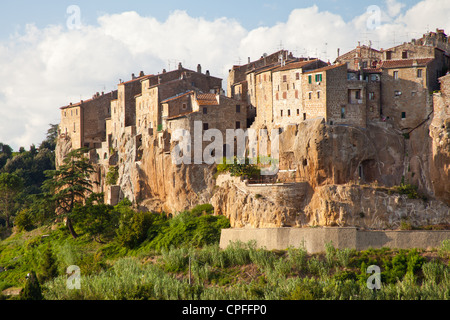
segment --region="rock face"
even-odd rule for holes
[[[409,140],[400,132],[394,130],[386,123],[372,124],[366,129],[343,126],[329,126],[321,119],[313,119],[297,125],[286,126],[280,136],[280,169],[290,172],[278,174],[282,182],[298,182],[267,186],[255,186],[236,181],[227,181],[221,184],[212,201],[216,211],[229,217],[233,227],[250,227],[255,228],[321,226],[355,226],[371,229],[383,229],[398,228],[403,220],[414,226],[450,223],[449,190],[449,167],[450,163],[447,127],[435,119],[426,122],[411,133]],[[386,188],[378,186],[390,187],[399,185],[403,182],[418,185],[420,193],[430,200],[410,199],[405,195],[394,194]],[[436,137],[431,141],[428,136]]]
[[[312,187],[330,184],[341,184],[353,181],[377,182],[391,186],[400,183],[404,157],[404,141],[403,137],[382,123],[378,126],[373,125],[366,129],[344,126],[330,126],[326,125],[323,118],[318,118],[286,127],[280,137],[280,169],[287,169],[296,170],[296,180],[308,181]]]
[[[250,185],[235,179],[214,178],[215,165],[174,165],[170,153],[172,147],[163,142],[171,139],[164,134],[157,134],[137,145],[132,132],[125,131],[115,145],[116,154],[111,159],[94,161],[98,171],[92,178],[101,184],[93,191],[107,193],[106,198],[120,200],[126,197],[138,205],[142,210],[163,211],[174,213],[190,209],[199,204],[212,203],[217,213],[229,217],[233,227],[269,228],[276,227],[333,226],[356,226],[372,229],[382,229],[397,228],[402,221],[408,221],[413,225],[426,225],[450,222],[449,212],[450,196],[450,118],[437,114],[410,133],[409,139],[386,123],[369,124],[366,129],[347,126],[329,126],[321,117],[285,127],[280,136],[280,171],[278,178],[282,183],[265,186]],[[392,187],[402,182],[415,184],[429,200],[412,200],[397,194],[389,194],[377,186]],[[63,158],[71,149],[71,140],[59,140],[57,148],[57,163],[61,163]],[[105,177],[110,166],[117,166],[119,170],[118,186],[107,186]]]
[[[313,191],[308,183],[281,184],[272,186],[254,186],[241,182],[233,182],[229,181],[222,184],[211,201],[218,213],[227,216],[233,228],[270,228],[281,227],[336,226],[342,227],[353,226],[369,229],[397,229],[403,221],[416,226],[448,224],[450,220],[450,208],[442,202],[437,200],[426,201],[417,199],[408,199],[407,195],[390,194],[386,191],[370,187],[362,187],[358,185],[329,185],[318,187]]]

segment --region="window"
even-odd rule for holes
[[[401,91],[397,91],[397,89],[394,93],[395,97],[398,97],[402,95],[402,92]]]
[[[402,112],[401,115],[401,119],[406,119],[406,112]]]
[[[288,117],[292,116],[291,115],[291,112],[289,108],[288,110]]]
[[[203,130],[205,130],[205,131],[209,129],[209,124],[207,123],[203,123]]]
[[[341,111],[341,119],[345,119],[345,111],[346,111],[344,106],[343,108],[342,106]]]
[[[416,96],[416,92],[414,91],[412,91],[411,94],[411,96]]]
[[[76,109],[76,116],[78,116],[78,109]]]
[[[417,78],[422,78],[422,69],[418,69],[417,72]]]
[[[303,113],[303,120],[306,120],[307,116],[307,114],[305,113]]]
[[[317,91],[317,99],[320,99],[320,91]]]
[[[365,70],[366,69],[368,65],[367,61],[364,61],[362,66]]]
[[[236,113],[240,113],[241,111],[241,106],[240,105],[236,105]]]
[[[312,92],[309,92],[309,98],[311,101],[312,97]]]
[[[207,114],[207,109],[205,106],[203,109],[203,114],[207,115],[205,114]]]
[[[298,99],[299,97],[299,92],[297,89],[295,92],[295,98]]]
[[[387,51],[386,54],[386,60],[391,60],[392,58],[392,51]]]
[[[283,77],[283,82],[287,82],[287,77],[285,74]]]
[[[287,84],[287,90],[289,90],[289,84]]]
[[[67,116],[67,112],[64,112],[64,116],[66,117]]]
[[[240,129],[241,128],[240,121],[237,121],[236,124],[236,129]]]
[[[287,99],[287,92],[283,92],[283,99]]]
[[[309,85],[310,84],[312,83],[312,75],[309,75],[308,78]]]
[[[187,105],[188,104],[184,103],[182,105],[182,110],[186,110],[187,109]]]
[[[300,78],[300,73],[296,73],[296,80],[299,80]]]
[[[322,80],[322,74],[316,74],[315,79],[316,82],[321,82]]]
[[[266,74],[264,74],[263,79],[265,83],[266,80]]]
[[[369,100],[374,100],[375,97],[373,92],[369,92]]]
[[[279,93],[277,91],[276,96],[276,100],[279,100]]]
[[[283,117],[283,110],[280,111],[280,116]]]
[[[297,109],[297,116],[300,115],[300,111],[301,110]]]
[[[293,83],[293,88],[295,91],[295,83]]]
[[[73,123],[73,131],[76,132],[76,125],[77,124]]]
[[[402,59],[407,59],[408,57],[408,53],[406,50],[402,52]]]
[[[393,77],[396,81],[398,78],[398,71],[394,71],[393,73]]]

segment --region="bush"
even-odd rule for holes
[[[150,247],[159,250],[163,248],[167,249],[173,246],[177,247],[184,246],[193,246],[200,247],[218,243],[220,239],[220,233],[221,229],[230,227],[229,220],[223,216],[216,216],[206,215],[198,216],[190,212],[183,212],[160,227],[159,233],[154,237],[150,244]],[[198,213],[200,209],[195,210]]]
[[[43,298],[41,288],[38,280],[34,271],[32,271],[27,278],[27,280],[25,286],[23,290],[20,294],[20,300],[42,300]]]
[[[106,176],[106,184],[109,185],[116,185],[119,177],[118,167],[113,166],[115,167],[110,167]]]
[[[119,210],[120,213],[119,226],[116,232],[116,238],[119,244],[130,249],[134,248],[141,244],[147,237],[147,232],[151,224],[151,218],[149,213],[143,213],[141,212],[137,213],[129,207],[120,207]]]
[[[26,231],[30,231],[34,228],[33,219],[31,214],[29,210],[25,209],[21,211],[20,211],[15,218],[14,223],[16,227],[17,227],[19,232]]]

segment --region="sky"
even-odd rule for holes
[[[244,64],[249,57],[254,61],[265,53],[272,53],[280,49],[290,50],[296,56],[310,56],[333,62],[339,48],[341,53],[350,51],[360,42],[380,49],[394,46],[440,28],[450,34],[450,0],[363,0],[359,1],[339,0],[306,1],[300,0],[268,1],[261,0],[197,1],[153,1],[108,1],[104,0],[88,1],[43,0],[39,1],[18,0],[3,3],[0,12],[0,142],[8,144],[17,150],[22,146],[28,149],[31,144],[38,146],[45,137],[49,124],[60,123],[60,107],[89,98],[96,92],[115,90],[120,80],[129,80],[132,73],[156,74],[164,69],[172,70],[181,62],[187,68],[195,69],[199,63],[214,76],[221,77],[225,89],[228,71],[234,64]]]

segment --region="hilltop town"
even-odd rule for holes
[[[180,62],[177,69],[154,74],[134,73],[129,81],[119,83],[116,91],[95,93],[91,99],[62,106],[56,158],[58,164],[70,150],[86,147],[90,150],[87,156],[97,169],[93,178],[98,184],[95,191],[104,193],[107,202],[114,205],[126,197],[141,209],[176,213],[203,203],[213,203],[216,213],[229,217],[233,227],[251,227],[356,226],[368,228],[395,228],[406,219],[415,225],[450,223],[450,66],[450,39],[443,30],[437,29],[409,42],[385,50],[358,44],[355,49],[341,55],[332,63],[309,57],[295,57],[288,50],[281,50],[242,65],[232,66],[224,93],[222,79],[213,76],[199,64],[196,70],[185,69]],[[279,148],[279,171],[258,181],[216,174],[216,164],[173,164],[171,153],[179,143],[174,134],[179,129],[192,132],[197,121],[202,123],[202,130],[216,129],[225,135],[228,129],[276,130],[280,133]],[[392,186],[415,185],[422,197],[415,199],[388,192]],[[223,143],[223,156],[238,147]],[[112,184],[107,178],[108,173],[116,171],[117,179]],[[208,146],[203,142],[202,151]]]

